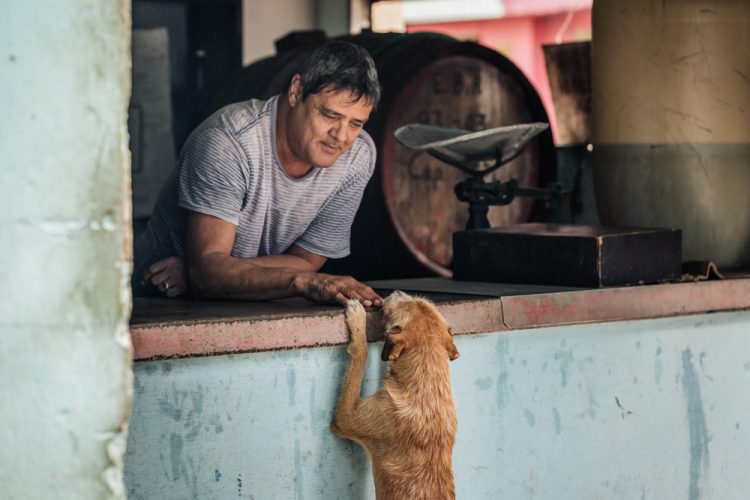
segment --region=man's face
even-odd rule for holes
[[[370,114],[372,106],[365,98],[355,99],[350,90],[324,90],[316,94],[311,94],[302,102],[299,86],[292,84],[290,100],[293,110],[287,137],[292,151],[299,159],[317,167],[325,168],[333,165],[340,155],[349,149],[362,129]]]

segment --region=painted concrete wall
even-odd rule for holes
[[[242,6],[243,14],[243,64],[248,64],[262,58],[276,54],[274,41],[292,31],[322,29],[330,37],[348,34],[350,30],[350,17],[353,9],[358,19],[358,28],[362,23],[361,19],[366,16],[361,5],[350,6],[351,0],[243,0]]]
[[[525,330],[456,337],[461,356],[451,367],[459,424],[454,460],[458,498],[469,500],[498,499],[743,499],[750,484],[746,469],[750,459],[750,391],[750,311],[664,319]],[[347,358],[344,346],[135,363],[135,396],[126,459],[126,484],[131,499],[214,499],[239,498],[272,499],[332,499],[375,498],[366,455],[357,445],[334,437],[328,429]],[[372,393],[379,383],[381,368],[378,343],[371,345],[364,392]]]
[[[593,8],[592,81],[592,127],[594,187],[602,223],[607,225],[682,228],[682,260],[714,261],[721,270],[750,266],[750,91],[750,4],[747,0],[726,0],[719,2],[708,0],[597,0]]]
[[[126,111],[130,88],[130,3],[126,0],[43,0],[32,2],[3,1],[0,21],[0,291],[0,497],[10,499],[62,499],[125,498],[121,464],[125,442],[124,427],[129,409],[130,373],[130,343],[128,331],[130,251],[129,158],[126,133]]]
[[[316,20],[319,27],[326,32],[327,35],[331,37],[345,35],[349,34],[352,27],[352,23],[350,18],[357,14],[358,5],[350,5],[353,0],[315,0]]]
[[[262,58],[276,54],[274,44],[275,40],[285,35],[290,31],[318,29],[316,18],[316,7],[315,0],[243,0],[242,8],[243,12],[243,64],[248,64]]]

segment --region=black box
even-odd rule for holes
[[[488,229],[455,232],[453,236],[453,267],[454,279],[470,281],[483,281],[507,283],[542,284],[581,287],[598,287],[668,281],[681,276],[681,229],[616,227],[530,223]]]

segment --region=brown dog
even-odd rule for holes
[[[389,361],[389,372],[377,393],[363,400],[359,398],[367,356],[367,342],[365,332],[366,313],[358,301],[349,301],[345,318],[351,334],[348,350],[351,356],[332,427],[333,433],[356,441],[366,448],[372,460],[377,500],[455,499],[452,457],[457,421],[451,390],[448,361],[458,358],[459,354],[453,343],[452,334],[447,324],[431,302],[421,298],[414,298],[397,290],[384,301],[385,344],[380,358]]]

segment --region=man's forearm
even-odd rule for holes
[[[251,261],[259,266],[270,268],[284,268],[304,272],[313,272],[318,271],[319,267],[301,257],[294,255],[283,254],[281,255],[270,255],[249,259]]]
[[[191,289],[199,296],[209,298],[225,298],[259,300],[272,299],[291,296],[299,293],[294,279],[301,273],[307,273],[313,270],[310,263],[299,257],[289,255],[269,256],[247,259],[236,258],[222,253],[213,253],[188,261],[188,273]]]
[[[288,254],[245,259],[232,257],[223,252],[207,252],[199,258],[187,256],[187,271],[193,293],[198,297],[255,300],[267,300],[298,295],[317,302],[337,302],[343,305],[350,299],[359,300],[365,307],[382,305],[382,298],[370,288],[350,276],[337,276],[316,272],[325,260],[318,258],[307,259],[303,256]]]

